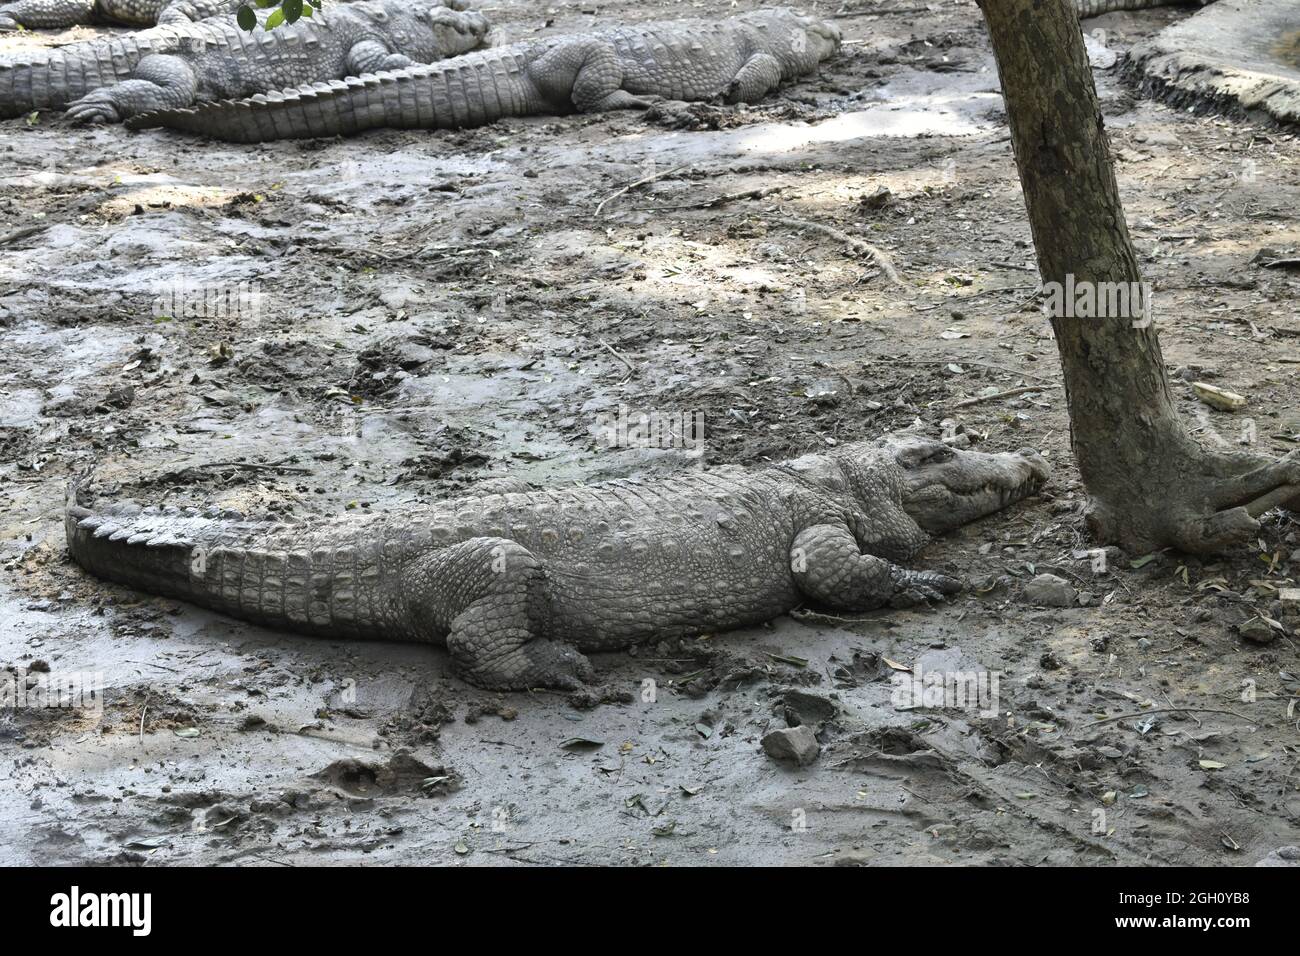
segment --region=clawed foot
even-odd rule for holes
[[[493,660],[490,665],[463,669],[462,676],[468,681],[485,689],[500,690],[524,690],[541,687],[575,691],[594,679],[595,672],[587,658],[571,646],[557,641],[536,639],[528,642],[512,652],[506,657]]]
[[[69,120],[76,124],[99,124],[120,122],[121,118],[115,105],[107,98],[99,97],[92,93],[70,104],[65,111]]]
[[[941,602],[948,596],[959,593],[965,587],[960,580],[937,572],[920,572],[900,569],[895,575],[895,592],[889,602],[891,607],[898,609],[913,607],[933,602]]]

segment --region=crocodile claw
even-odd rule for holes
[[[544,686],[576,691],[595,678],[594,669],[587,658],[571,646],[563,643],[547,640],[534,640],[525,645],[524,654],[530,663],[527,686]]]
[[[890,600],[890,606],[898,609],[918,606],[934,602],[941,602],[948,596],[958,593],[965,587],[959,579],[936,572],[927,572],[904,571],[897,580],[897,590]]]
[[[75,124],[99,124],[120,122],[121,118],[116,108],[112,102],[104,98],[96,97],[93,93],[70,104],[66,110],[66,117]]]
[[[532,639],[505,656],[490,661],[461,669],[460,675],[471,683],[489,690],[525,690],[533,688],[553,688],[569,691],[580,689],[595,676],[594,669],[586,657],[569,644],[546,639]]]

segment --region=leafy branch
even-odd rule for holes
[[[261,9],[276,8],[265,21],[264,29],[270,31],[284,23],[294,23],[303,17],[311,18],[315,10],[321,8],[322,4],[321,0],[253,0],[254,5]],[[236,12],[237,23],[243,30],[252,32],[258,24],[257,14],[251,5],[241,5]]]

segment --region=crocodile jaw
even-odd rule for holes
[[[1043,458],[1031,449],[992,454],[956,449],[940,442],[909,436],[899,436],[888,444],[903,473],[903,509],[926,531],[935,534],[947,532],[997,511],[1039,491],[1051,471]]]

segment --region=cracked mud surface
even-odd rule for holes
[[[1037,275],[987,41],[974,4],[940,10],[904,16],[845,10],[845,53],[814,78],[746,111],[703,105],[636,114],[530,119],[452,135],[386,131],[356,139],[234,148],[168,135],[70,127],[57,115],[3,124],[0,235],[45,226],[0,244],[0,666],[31,674],[102,673],[103,709],[0,712],[0,863],[889,864],[1249,864],[1300,837],[1300,738],[1287,706],[1300,692],[1297,602],[1282,599],[1300,576],[1300,526],[1270,519],[1257,549],[1212,560],[1111,555],[1098,573],[1084,537],[1055,347],[1034,299]],[[945,606],[844,620],[800,612],[764,627],[594,657],[600,684],[581,694],[486,694],[453,678],[442,648],[320,640],[276,633],[88,579],[64,557],[60,510],[67,481],[93,461],[104,494],[300,515],[392,508],[506,474],[552,484],[699,467],[686,453],[604,447],[596,419],[619,408],[705,415],[704,464],[756,463],[915,424],[933,435],[952,418],[980,448],[1040,447],[1056,467],[1045,494],[932,545],[923,564],[960,573],[974,586]],[[1097,71],[1123,195],[1182,406],[1207,442],[1255,441],[1276,455],[1300,441],[1298,273],[1266,264],[1298,255],[1296,131],[1192,114],[1138,98],[1109,70]],[[727,13],[727,4],[490,5],[505,40],[612,20]],[[900,709],[890,681],[900,668],[990,670],[1000,675],[997,715],[971,708]],[[765,756],[759,738],[798,717],[802,693],[830,702],[816,762],[794,770]],[[157,300],[177,281],[261,293],[256,307],[221,316],[172,315]],[[1187,13],[1163,9],[1087,22],[1124,51]],[[884,249],[907,284],[897,289],[870,259],[786,222],[823,222]],[[1040,609],[1020,599],[1022,585],[1043,571],[1065,578],[1088,604]],[[1196,402],[1192,380],[1245,394],[1247,410],[1227,415]],[[1040,390],[964,406],[962,400],[1030,385]],[[25,34],[0,38],[3,49],[52,39]]]

